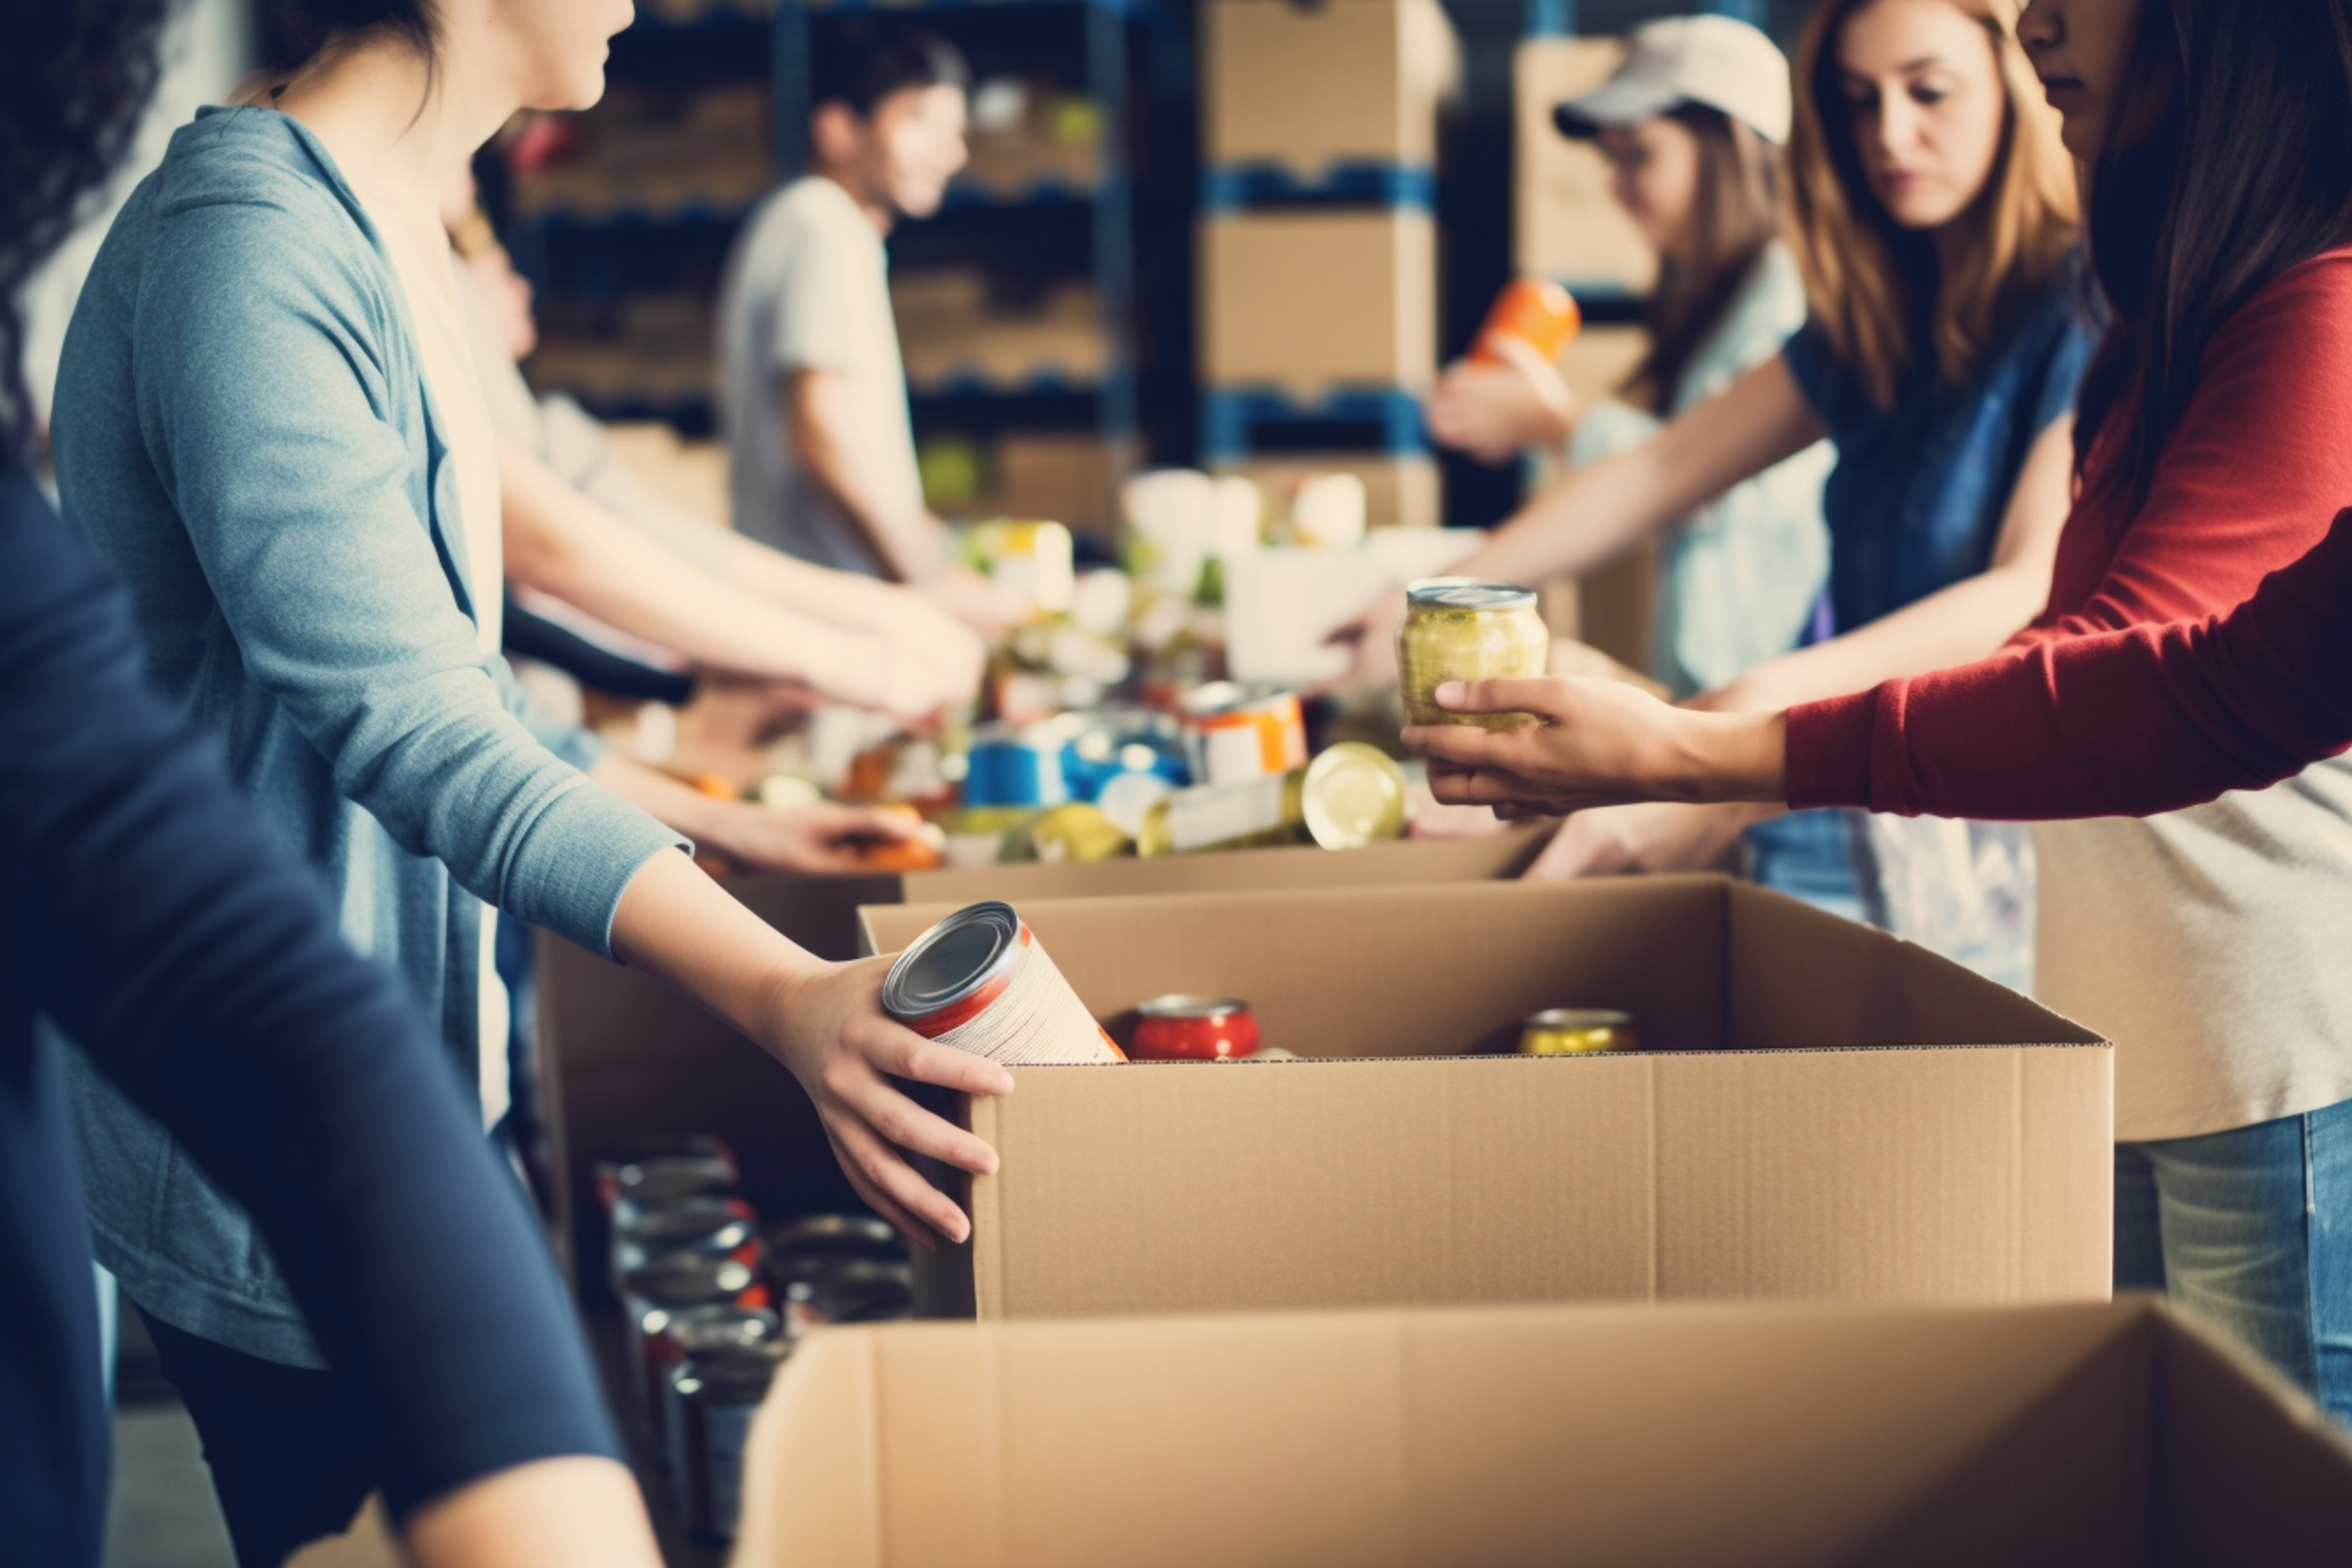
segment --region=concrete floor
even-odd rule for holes
[[[193,1424],[176,1401],[129,1405],[116,1411],[113,1478],[105,1568],[235,1568],[235,1562]],[[314,1545],[293,1559],[288,1568],[398,1568],[398,1561],[373,1504],[349,1536]]]

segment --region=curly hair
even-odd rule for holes
[[[175,0],[0,0],[0,461],[30,460],[35,416],[22,363],[26,334],[22,296],[33,272],[71,233],[91,197],[118,164],[160,74],[158,38]]]

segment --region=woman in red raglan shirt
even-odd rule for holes
[[[1996,770],[2011,773],[2019,801],[2052,794],[2081,814],[2086,793],[2046,788],[2069,754],[2056,703],[2074,685],[2103,703],[2111,677],[2168,646],[2224,659],[2327,646],[2312,633],[2306,572],[2342,572],[2340,543],[2312,558],[2352,491],[2352,0],[2033,0],[2019,29],[2078,156],[2092,165],[2090,250],[2114,322],[2084,388],[2078,502],[2062,540],[2049,611],[1990,666],[1795,711],[1780,727],[1721,715],[1666,716],[1612,693],[1557,682],[1465,693],[1464,709],[1533,707],[1554,722],[1509,736],[1452,729],[1407,732],[1432,759],[1440,799],[1514,802],[1521,812],[1637,796],[1706,797],[1785,745],[1787,792],[1805,801],[1881,794],[1904,803],[2001,815]],[[2117,1041],[2116,1283],[2163,1289],[2235,1331],[2344,1417],[2352,1417],[2352,966],[2341,963],[2341,934],[2352,926],[2352,763],[2326,761],[2277,785],[2147,820],[2104,818],[2042,828],[2041,994]],[[2169,705],[2212,726],[2213,700],[2176,666]],[[2250,731],[2297,733],[2264,702],[2247,715]],[[2252,621],[2202,626],[2248,601],[2275,572]],[[2340,664],[2302,674],[2302,688],[2341,679]]]

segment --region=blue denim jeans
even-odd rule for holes
[[[1850,920],[1864,921],[1865,914],[1849,813],[1840,810],[1810,810],[1771,818],[1748,828],[1744,836],[1746,873],[1750,880]]]
[[[2340,1423],[2352,1426],[2352,1101],[2316,1111],[2203,1136],[2116,1145],[2115,1284],[2118,1289],[2161,1289],[2186,1310],[2223,1330],[2309,1393]]]

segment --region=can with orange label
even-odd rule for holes
[[[1509,363],[1505,353],[1492,345],[1496,338],[1511,338],[1531,348],[1547,362],[1555,361],[1581,328],[1582,318],[1576,301],[1566,289],[1547,279],[1525,277],[1513,280],[1499,292],[1474,343],[1469,357],[1475,363],[1503,364]]]
[[[1182,703],[1180,719],[1193,784],[1229,784],[1283,774],[1306,764],[1307,753],[1303,710],[1297,694],[1289,691],[1254,693],[1231,682],[1216,682],[1200,689]]]

